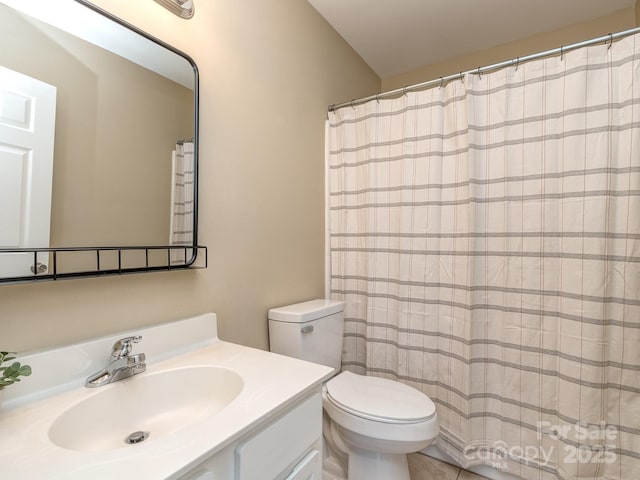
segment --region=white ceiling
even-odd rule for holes
[[[463,55],[566,26],[594,19],[625,8],[633,7],[636,0],[308,0],[314,7],[357,52],[382,79],[410,71],[422,66]]]

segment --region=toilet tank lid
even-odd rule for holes
[[[337,313],[344,311],[344,302],[340,301],[324,299],[313,300],[268,310],[268,318],[271,320],[293,323],[299,323],[311,321]]]

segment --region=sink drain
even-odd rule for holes
[[[149,437],[149,433],[147,432],[140,431],[136,431],[127,436],[125,440],[126,445],[127,444],[136,444],[140,443],[144,441]]]

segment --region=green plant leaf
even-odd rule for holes
[[[11,365],[0,367],[0,390],[1,390],[8,386],[21,381],[20,377],[30,376],[32,373],[31,367],[27,365],[23,365],[19,362],[13,362]],[[16,352],[0,352],[0,364],[8,362],[17,358],[9,355],[12,355]]]
[[[13,364],[6,368],[4,372],[4,376],[10,377],[14,377],[19,374],[19,370],[21,366],[19,362],[14,362]]]

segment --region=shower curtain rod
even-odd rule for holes
[[[330,105],[327,109],[331,112],[344,107],[359,105],[368,102],[368,101],[397,96],[406,92],[424,89],[443,84],[447,82],[461,78],[468,74],[480,74],[510,66],[518,66],[519,64],[537,59],[560,54],[561,56],[566,52],[580,48],[608,41],[611,44],[614,40],[638,33],[640,33],[640,27],[610,34],[592,39],[533,54],[470,70],[411,85],[353,100],[337,104]]]

